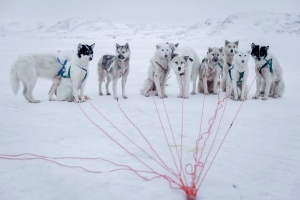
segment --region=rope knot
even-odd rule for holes
[[[187,198],[187,200],[194,200],[196,199],[197,191],[197,190],[194,184],[193,185],[189,187],[190,186],[183,186],[182,189],[186,192]]]

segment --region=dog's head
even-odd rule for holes
[[[240,49],[236,49],[234,52],[234,61],[237,63],[242,65],[248,62],[250,54],[251,51],[249,50]]]
[[[253,60],[259,61],[263,58],[265,58],[268,54],[268,52],[269,46],[261,46],[261,47],[258,45],[254,45],[256,44],[252,43],[251,48],[252,48],[251,52],[251,56],[255,59]]]
[[[156,45],[156,55],[161,58],[170,58],[170,56],[172,52],[172,50],[169,44],[163,43]]]
[[[228,55],[233,56],[234,54],[234,50],[237,49],[238,49],[239,45],[239,41],[232,42],[225,40],[225,47],[224,45],[225,53]]]
[[[77,50],[77,54],[78,58],[86,62],[88,62],[92,60],[93,58],[93,49],[95,45],[95,43],[91,45],[84,44],[86,45],[80,44],[79,43]]]
[[[216,63],[220,61],[223,56],[222,54],[223,52],[223,47],[219,48],[215,47],[209,47],[207,54],[207,58],[209,61],[216,62]]]
[[[193,59],[188,56],[180,56],[177,54],[173,54],[172,52],[171,57],[171,59],[169,63],[169,67],[173,69],[176,74],[183,74],[185,71],[187,67],[188,63],[189,62],[193,62]]]
[[[166,45],[167,43],[170,47],[173,53],[175,50],[179,45],[179,43],[175,44],[174,43],[170,43],[166,42]]]
[[[116,44],[116,56],[119,61],[125,62],[130,56],[130,50],[129,45],[127,42],[124,46],[122,45]]]

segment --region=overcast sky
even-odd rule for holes
[[[294,14],[300,14],[300,0],[213,0],[160,0],[150,0],[146,1],[142,0],[70,0],[66,1],[60,0],[0,0],[0,23],[18,20],[28,20],[54,23],[61,19],[79,17],[100,17],[108,19],[114,22],[127,23],[167,24],[193,24],[208,18],[214,18],[225,17],[229,15],[238,13],[259,12],[289,13]]]

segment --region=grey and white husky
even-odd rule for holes
[[[106,95],[110,95],[109,89],[109,85],[112,80],[113,82],[113,95],[114,99],[118,100],[117,91],[117,83],[118,79],[122,77],[122,95],[125,100],[129,97],[126,95],[125,88],[129,72],[130,50],[128,43],[127,42],[124,46],[117,44],[116,43],[116,48],[115,55],[105,55],[101,57],[98,63],[98,71],[99,91],[99,95],[103,96],[102,88],[102,84],[104,81],[106,76]]]

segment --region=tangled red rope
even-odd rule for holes
[[[176,189],[180,189],[184,191],[188,200],[195,200],[197,193],[205,178],[222,145],[228,134],[230,129],[238,114],[244,102],[242,102],[231,124],[226,133],[202,179],[201,176],[218,134],[221,122],[223,118],[227,103],[228,96],[220,100],[220,92],[219,90],[218,97],[217,107],[212,118],[209,121],[209,126],[207,131],[201,134],[205,101],[205,94],[204,96],[202,106],[202,111],[200,119],[200,129],[196,145],[195,153],[193,154],[194,160],[194,164],[191,172],[187,172],[187,167],[193,164],[187,164],[184,168],[182,161],[182,140],[184,129],[184,98],[182,98],[182,113],[180,153],[179,153],[170,121],[165,104],[164,99],[162,101],[172,136],[176,149],[176,153],[179,160],[179,168],[174,155],[171,149],[171,146],[164,128],[154,97],[153,99],[161,126],[173,160],[177,172],[176,172],[166,164],[147,139],[142,132],[126,114],[121,107],[119,102],[117,99],[117,103],[120,110],[127,119],[139,133],[149,146],[156,156],[158,158],[155,158],[138,145],[119,129],[109,120],[88,100],[87,101],[97,112],[121,134],[135,146],[165,170],[171,174],[173,178],[167,175],[156,172],[155,170],[127,149],[111,136],[88,116],[86,112],[82,108],[78,102],[77,104],[88,120],[98,128],[122,149],[145,166],[149,170],[140,170],[134,169],[127,165],[122,165],[100,157],[94,158],[68,157],[50,157],[27,153],[16,155],[12,155],[0,154],[0,159],[13,160],[42,160],[54,163],[61,166],[71,168],[78,168],[90,173],[103,173],[98,171],[89,170],[79,166],[71,166],[60,163],[54,160],[70,159],[89,160],[101,160],[110,163],[120,168],[109,171],[111,172],[121,170],[126,170],[134,172],[137,175],[145,180],[149,181],[161,177],[168,181],[171,188]],[[216,133],[210,148],[203,162],[201,161],[206,143],[211,133],[211,131],[217,117],[218,111],[224,106],[223,112],[219,122]],[[203,147],[199,150],[200,140],[202,140],[204,134],[208,135],[207,136],[203,143]],[[153,178],[149,178],[141,174],[153,174]],[[184,81],[182,77],[182,94],[184,94]],[[191,176],[191,183],[188,185],[187,175]],[[255,77],[247,93],[248,94],[255,80]],[[199,167],[201,171],[197,172]],[[70,82],[74,85],[71,79]],[[157,89],[161,89],[159,86]],[[225,102],[225,105],[221,104]],[[198,155],[199,151],[200,155]]]

